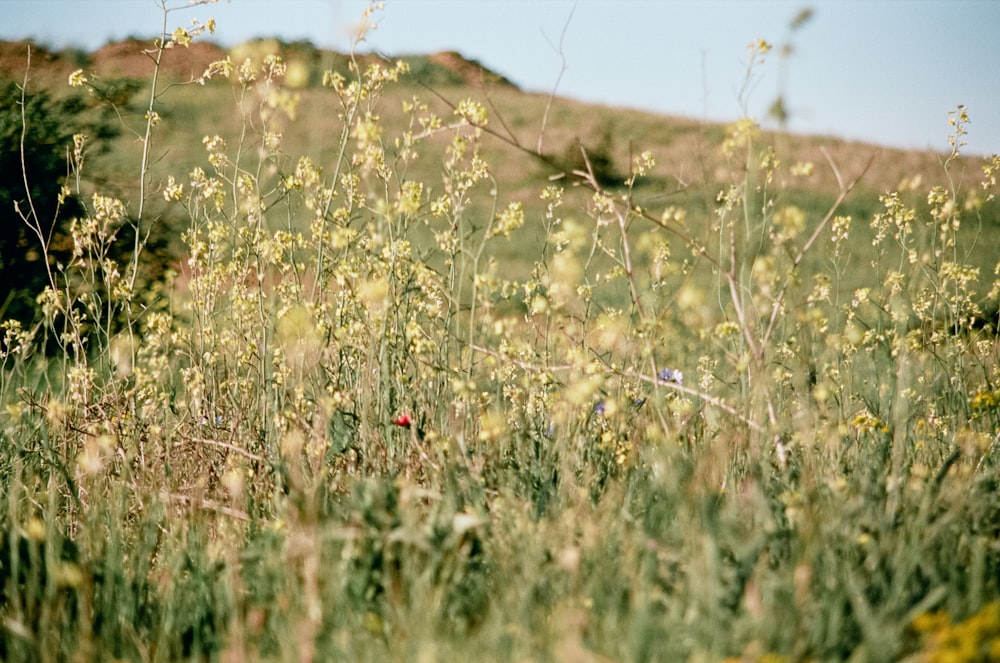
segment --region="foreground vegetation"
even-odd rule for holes
[[[938,183],[909,178],[865,216],[853,215],[866,163],[789,161],[748,118],[705,140],[706,160],[723,177],[701,201],[660,195],[684,188],[639,144],[615,184],[584,149],[576,163],[517,137],[503,113],[475,100],[392,99],[407,64],[351,61],[322,80],[331,125],[309,130],[328,158],[286,153],[299,103],[280,58],[263,54],[211,66],[200,93],[230,96],[241,130],[230,136],[206,131],[200,163],[175,165],[155,157],[167,83],[150,82],[132,196],[123,203],[86,178],[87,137],[73,137],[69,176],[58,200],[77,199],[83,212],[68,219],[66,258],[48,262],[37,323],[3,322],[3,517],[0,656],[5,660],[542,660],[569,661],[992,660],[1000,654],[1000,491],[995,273],[981,266],[1000,160],[963,157],[966,109],[955,109]],[[182,219],[182,263],[154,279],[144,261],[155,227]],[[489,141],[506,141],[542,183],[502,178],[487,158]],[[49,227],[40,200],[19,203],[21,222],[49,254]],[[836,183],[823,210],[802,201],[794,183],[818,176]],[[149,54],[182,48],[210,25],[167,33]],[[751,71],[767,64],[768,44],[751,45]],[[79,71],[69,84],[98,91],[100,82]]]

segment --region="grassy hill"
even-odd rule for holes
[[[627,178],[631,160],[642,151],[653,153],[658,165],[635,186],[635,201],[642,207],[678,206],[707,223],[720,189],[739,175],[721,154],[727,126],[633,110],[581,103],[557,96],[525,93],[480,63],[466,60],[458,53],[402,56],[411,71],[382,95],[378,108],[387,138],[401,135],[409,119],[399,110],[416,96],[429,105],[430,111],[446,118],[462,99],[476,99],[490,110],[489,134],[484,141],[484,155],[502,198],[523,202],[529,219],[538,219],[544,210],[537,194],[549,179],[582,166],[581,145],[600,168],[601,183],[613,189]],[[154,189],[171,174],[180,179],[197,166],[206,166],[202,138],[216,134],[231,142],[243,132],[243,115],[230,83],[194,84],[211,62],[230,56],[234,62],[278,53],[290,67],[286,86],[297,99],[296,120],[283,127],[282,150],[292,158],[303,154],[330,172],[335,167],[342,125],[334,95],[322,86],[324,71],[348,72],[350,57],[302,43],[283,43],[266,39],[237,46],[228,52],[205,41],[166,52],[160,71],[160,124],[152,146],[152,165],[148,172]],[[921,191],[938,184],[966,189],[979,175],[971,163],[952,170],[950,183],[942,168],[945,152],[898,150],[822,136],[806,136],[764,132],[757,144],[771,145],[781,166],[768,187],[781,195],[772,202],[794,204],[814,216],[822,214],[838,194],[836,167],[844,179],[862,176],[842,211],[864,219],[879,210],[878,195],[917,183]],[[139,189],[135,177],[141,161],[140,141],[153,63],[144,52],[152,43],[133,39],[105,46],[91,54],[75,51],[53,52],[33,44],[30,89],[52,89],[58,95],[66,92],[66,76],[78,67],[92,75],[95,86],[115,97],[122,130],[118,138],[90,161],[89,177],[101,190],[134,202]],[[429,193],[440,189],[439,167],[449,140],[443,135],[428,140],[422,158],[410,165],[406,177],[426,183]],[[993,268],[992,236],[1000,230],[1000,214],[993,203],[980,210],[980,221],[964,230],[985,235],[969,259],[984,270]],[[21,81],[26,69],[27,43],[0,43],[0,74]],[[522,274],[530,269],[540,235],[530,222],[511,247],[510,259]],[[163,218],[167,238],[177,238],[183,224],[153,198],[151,209]],[[588,191],[570,188],[571,206],[586,206]],[[794,177],[789,171],[794,163],[813,164],[810,177]],[[866,240],[858,238],[858,267],[864,270]],[[380,58],[362,54],[356,59],[362,68]],[[911,204],[927,206],[914,194]],[[570,174],[562,183],[576,179]]]

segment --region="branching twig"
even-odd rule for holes
[[[543,142],[547,124],[548,116],[559,85],[564,74],[568,67],[563,49],[564,39],[570,23],[575,12],[576,6],[575,2],[573,7],[570,11],[560,35],[558,46],[554,45],[546,38],[556,51],[560,58],[561,65],[560,70],[547,101],[543,115],[537,144],[536,151],[539,155],[543,153]]]

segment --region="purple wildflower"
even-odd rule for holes
[[[657,377],[660,382],[670,382],[679,385],[683,385],[683,373],[679,370],[668,368],[664,368],[659,371]]]

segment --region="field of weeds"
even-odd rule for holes
[[[18,221],[42,278],[33,318],[2,321],[0,447],[0,659],[11,661],[841,661],[985,661],[1000,658],[1000,378],[997,368],[996,190],[1000,159],[963,155],[967,109],[950,112],[951,138],[933,173],[871,169],[879,153],[766,133],[750,117],[725,127],[671,124],[662,141],[691,156],[665,160],[628,129],[640,114],[578,130],[594,141],[576,145],[547,98],[505,89],[480,99],[457,84],[407,88],[410,64],[346,56],[306,91],[287,83],[289,63],[263,51],[208,64],[201,86],[153,76],[133,86],[146,99],[103,158],[82,130],[68,142],[69,175],[44,199],[31,188],[17,204]],[[117,107],[103,80],[81,67],[62,81],[98,100],[91,110]],[[154,62],[207,36],[198,24],[146,45]],[[767,67],[770,45],[752,44],[750,67]],[[300,123],[310,103],[323,105],[325,123]],[[32,108],[27,78],[19,84],[19,108]],[[90,156],[103,159],[101,177],[89,177]],[[59,206],[79,205],[61,227]]]

